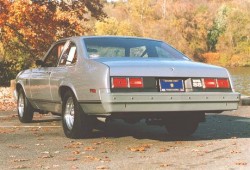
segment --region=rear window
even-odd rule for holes
[[[186,56],[181,53],[167,44],[163,42],[154,40],[136,38],[132,38],[110,37],[92,37],[90,38],[84,38],[84,43],[85,43],[89,58],[113,57],[123,57],[154,58],[163,58],[171,60],[190,60]]]

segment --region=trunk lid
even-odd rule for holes
[[[150,58],[100,58],[98,59],[93,59],[96,61],[102,63],[106,65],[110,68],[110,76],[116,76],[149,77],[219,77],[217,78],[224,77],[229,77],[227,70],[224,68],[207,64],[200,63],[191,61],[170,61],[165,59],[159,58],[154,58],[156,59]]]

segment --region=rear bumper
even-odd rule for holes
[[[235,92],[227,93],[198,93],[194,92],[190,93],[109,93],[102,91],[100,93],[101,101],[93,103],[89,102],[88,103],[80,102],[80,103],[86,113],[91,114],[109,114],[113,113],[142,112],[174,112],[191,111],[214,112],[219,112],[229,110],[237,110],[240,99],[240,94]]]

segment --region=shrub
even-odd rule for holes
[[[2,60],[4,61],[0,61],[0,73],[1,71],[0,78],[0,86],[10,86],[10,80],[15,79],[15,78],[19,71],[23,69],[24,68],[24,64],[21,62],[17,60]]]
[[[202,54],[203,58],[204,58],[206,63],[214,64],[219,65],[220,65],[220,61],[219,63],[220,58],[220,54],[218,53],[208,52],[210,53],[206,53]]]

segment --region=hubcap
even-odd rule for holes
[[[70,131],[73,127],[74,121],[74,111],[75,113],[74,109],[74,105],[73,98],[71,97],[69,98],[68,99],[66,103],[65,110],[64,119],[67,126]]]
[[[18,112],[20,117],[23,117],[24,111],[24,97],[22,93],[20,93],[18,100]]]

